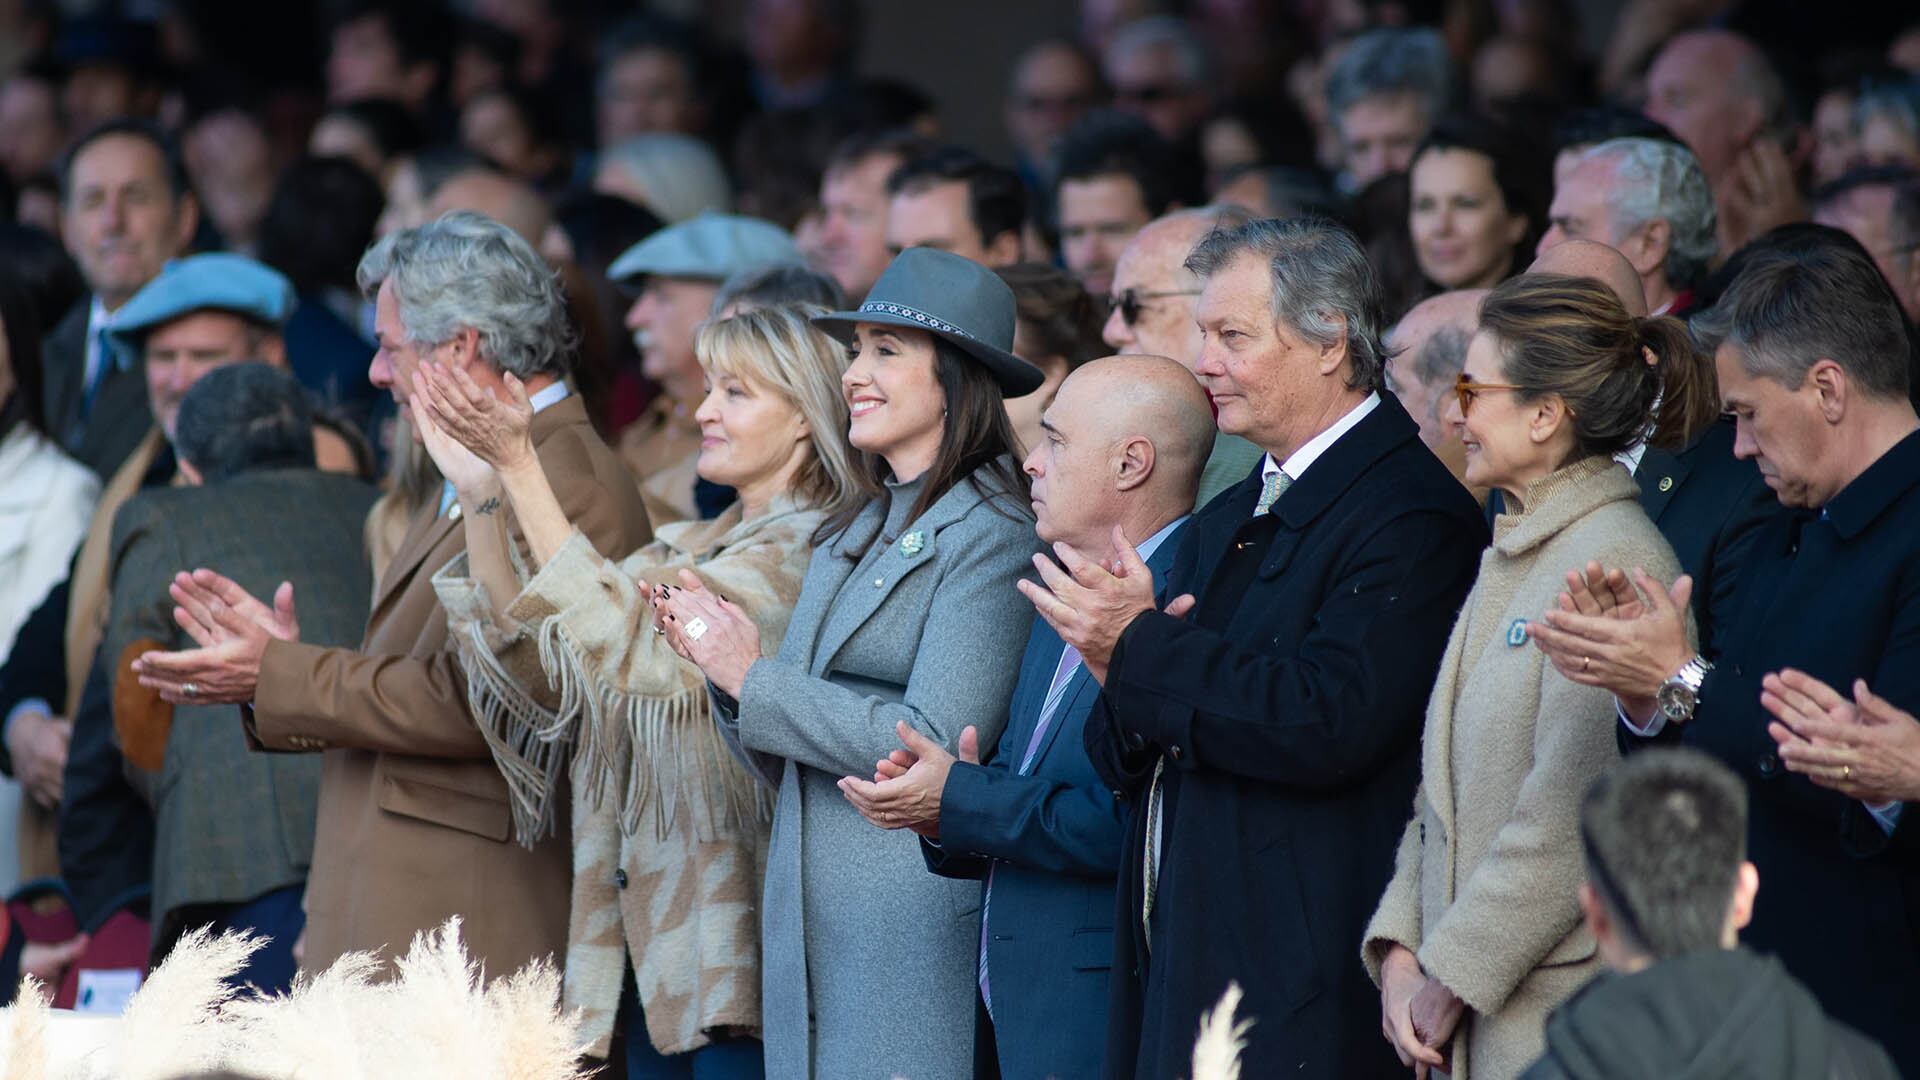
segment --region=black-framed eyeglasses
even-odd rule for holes
[[[1198,296],[1201,290],[1172,290],[1145,292],[1129,287],[1112,296],[1112,306],[1118,311],[1126,325],[1130,327],[1134,326],[1148,301],[1183,296]]]

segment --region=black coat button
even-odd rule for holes
[[[624,889],[628,886],[628,876],[626,872],[623,868],[617,868],[614,873],[613,879],[617,888]]]
[[[1169,748],[1169,754],[1172,759],[1176,761],[1180,760],[1183,755],[1182,748],[1176,745]]]
[[[1123,740],[1128,749],[1137,751],[1144,748],[1145,741],[1142,735],[1137,732],[1127,732],[1124,736]]]
[[[1778,758],[1772,754],[1764,754],[1759,757],[1757,764],[1759,773],[1764,777],[1772,777],[1778,772],[1779,766]]]

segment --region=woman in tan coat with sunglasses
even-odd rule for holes
[[[1642,510],[1627,462],[1645,443],[1680,446],[1713,417],[1718,403],[1711,373],[1676,320],[1633,318],[1606,287],[1584,278],[1525,274],[1489,294],[1446,417],[1463,426],[1469,484],[1501,489],[1506,502],[1475,583],[1451,634],[1426,715],[1421,783],[1389,885],[1364,936],[1362,958],[1382,992],[1382,1032],[1407,1064],[1474,1080],[1513,1078],[1539,1055],[1546,1014],[1596,972],[1595,944],[1582,925],[1576,897],[1582,871],[1577,819],[1581,795],[1616,757],[1614,705],[1607,692],[1567,680],[1529,640],[1529,623],[1555,604],[1573,572],[1591,563],[1642,568],[1667,581],[1680,573],[1672,550]]]

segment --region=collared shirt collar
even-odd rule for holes
[[[1860,535],[1890,506],[1920,482],[1920,429],[1903,438],[1829,500],[1819,515],[1830,523],[1844,539]]]
[[[1284,463],[1277,463],[1270,452],[1264,457],[1262,472],[1263,476],[1279,471],[1285,473],[1291,482],[1298,482],[1310,466],[1341,437],[1357,425],[1381,403],[1379,392],[1374,392],[1332,425],[1294,451]]]
[[[533,411],[537,413],[569,396],[571,391],[564,380],[557,380],[529,396],[529,401]]]
[[[1136,551],[1143,562],[1151,558],[1168,537],[1190,518],[1191,514],[1183,514],[1167,524],[1154,534],[1136,546]]]

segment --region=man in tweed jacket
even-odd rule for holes
[[[168,705],[138,687],[128,667],[133,656],[148,649],[192,647],[173,619],[168,584],[180,569],[217,565],[246,588],[270,594],[283,579],[299,594],[302,636],[321,644],[355,642],[365,619],[371,572],[359,535],[376,491],[355,478],[323,473],[313,467],[312,438],[299,387],[288,374],[248,363],[220,369],[203,378],[183,402],[180,426],[183,469],[203,485],[151,489],[135,496],[115,516],[112,550],[112,607],[104,654],[116,677],[114,721],[136,782],[153,806],[156,827],[152,907],[156,954],[164,953],[184,930],[207,923],[253,929],[274,938],[244,976],[263,988],[284,987],[292,975],[291,946],[301,927],[300,900],[312,855],[319,763],[315,756],[250,754],[232,705]],[[257,405],[278,391],[285,424],[263,426]]]

